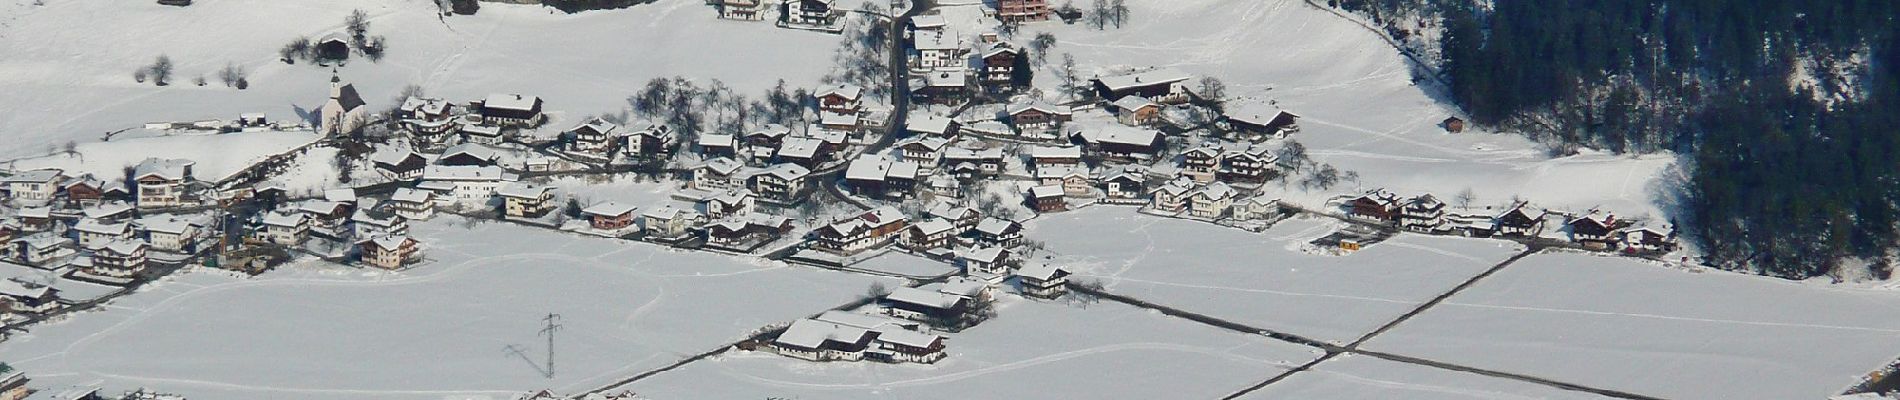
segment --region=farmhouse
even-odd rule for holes
[[[464,125],[459,130],[465,143],[486,144],[492,145],[504,143],[507,139],[501,127],[494,125]]]
[[[609,159],[614,153],[615,147],[620,145],[619,126],[597,117],[567,131],[567,135],[571,136],[571,141],[568,147],[568,152],[574,155],[599,160]]]
[[[958,260],[965,275],[1000,276],[1008,273],[1010,257],[1010,251],[1002,247],[976,247],[958,252]]]
[[[918,250],[946,247],[950,244],[950,240],[957,234],[956,226],[948,221],[936,218],[930,218],[911,225],[905,230],[903,245],[907,248]]]
[[[982,54],[981,82],[987,87],[994,89],[1006,89],[1014,86],[1016,65],[1023,56],[1021,52],[1012,44],[1008,42],[999,42],[990,45],[989,49]]]
[[[1141,173],[1119,169],[1104,174],[1098,179],[1105,194],[1106,201],[1121,203],[1139,203],[1145,201],[1146,189],[1146,183]]]
[[[807,319],[800,319],[792,324],[772,342],[772,348],[782,355],[809,361],[857,361],[863,359],[864,355],[879,334],[867,329],[830,322]]]
[[[1269,219],[1282,211],[1279,200],[1265,195],[1258,195],[1237,201],[1231,206],[1231,217],[1237,220],[1256,221]]]
[[[755,148],[776,148],[787,137],[791,134],[791,129],[783,125],[775,124],[768,124],[762,128],[747,134],[743,137],[746,144]]]
[[[1071,140],[1084,145],[1089,149],[1098,153],[1105,158],[1123,161],[1140,161],[1153,159],[1164,147],[1163,137],[1158,131],[1115,125],[1105,125],[1097,129],[1081,130],[1071,134]]]
[[[377,211],[365,209],[359,209],[350,218],[354,232],[354,237],[361,238],[388,235],[406,235],[408,231],[408,218],[391,212]]]
[[[768,10],[765,0],[718,0],[719,11],[721,18],[737,20],[763,20]]]
[[[1410,230],[1424,232],[1440,232],[1447,231],[1445,212],[1446,204],[1430,194],[1426,194],[1407,200],[1403,208],[1399,219],[1401,227]]]
[[[1029,22],[1049,20],[1052,11],[1045,0],[999,0],[997,4],[998,9],[997,18],[1006,22]]]
[[[1250,107],[1242,105],[1239,109],[1226,115],[1226,120],[1229,126],[1234,132],[1246,137],[1261,139],[1268,138],[1285,138],[1289,132],[1295,132],[1299,130],[1298,120],[1300,116],[1284,110],[1272,110],[1259,106]]]
[[[976,243],[982,246],[1010,248],[1020,244],[1023,237],[1023,226],[1018,222],[1006,219],[991,217],[986,217],[976,224],[974,228]]]
[[[72,227],[77,234],[78,242],[81,248],[96,249],[114,241],[129,240],[133,238],[133,233],[129,223],[119,222],[106,222],[101,220],[89,218],[83,218]]]
[[[690,236],[692,227],[705,219],[702,215],[694,211],[682,209],[670,205],[666,205],[643,213],[640,220],[643,232],[649,237],[671,240]]]
[[[952,138],[956,136],[961,124],[953,119],[935,115],[928,115],[923,117],[907,120],[906,130],[917,136],[932,136],[944,138]]]
[[[61,185],[66,197],[69,202],[82,206],[88,206],[96,204],[106,199],[106,191],[108,186],[116,187],[123,193],[123,182],[108,183],[93,177],[90,173],[70,180]]]
[[[955,104],[963,100],[968,94],[969,77],[967,71],[962,69],[941,69],[926,74],[921,84],[913,82],[913,98],[920,103],[946,105]]]
[[[504,200],[504,212],[507,217],[516,218],[539,218],[554,210],[557,206],[553,201],[553,187],[524,182],[516,182],[500,187],[495,193]]]
[[[1030,188],[1027,192],[1027,204],[1038,213],[1046,213],[1066,211],[1067,207],[1065,198],[1066,194],[1063,185],[1044,185]]]
[[[361,255],[361,260],[366,264],[386,269],[398,269],[416,261],[421,258],[419,242],[406,236],[396,235],[381,235],[357,242]]]
[[[920,136],[903,141],[897,144],[902,156],[900,160],[927,169],[934,169],[938,164],[941,158],[943,150],[948,144],[948,140],[940,137],[932,136]]]
[[[959,69],[967,67],[964,57],[965,44],[960,33],[954,30],[944,29],[917,32],[914,36],[913,46],[919,53],[919,68],[924,70],[945,69]]]
[[[1615,234],[1617,230],[1619,222],[1612,213],[1599,215],[1593,211],[1591,214],[1572,219],[1566,223],[1569,228],[1572,241],[1592,249],[1609,249],[1618,239]]]
[[[846,254],[854,253],[890,242],[909,225],[902,213],[889,205],[871,210],[857,216],[837,221],[815,229],[812,235],[815,247],[824,250]]]
[[[796,164],[808,168],[816,167],[828,160],[831,149],[820,139],[806,137],[792,137],[784,140],[776,153],[779,162]]]
[[[439,98],[426,98],[411,96],[404,99],[399,107],[396,117],[400,119],[402,125],[416,135],[426,137],[435,137],[454,129],[456,125],[449,102]]]
[[[995,175],[1001,172],[1004,154],[1001,148],[972,149],[953,146],[944,150],[941,164],[959,179],[967,180]]]
[[[623,139],[627,142],[622,149],[628,156],[638,158],[649,158],[672,152],[675,147],[676,135],[668,125],[649,122],[639,122],[630,126],[630,134]]]
[[[1529,209],[1528,205],[1520,203],[1495,218],[1497,235],[1513,237],[1530,236],[1536,236],[1540,234],[1543,228],[1547,213],[1538,210],[1534,215]]]
[[[751,193],[741,188],[732,190],[705,195],[695,201],[696,210],[711,219],[718,219],[749,212],[753,205],[753,197]]]
[[[437,165],[452,166],[491,166],[498,165],[500,160],[500,154],[495,150],[487,145],[475,143],[464,143],[447,148],[436,161]]]
[[[1132,126],[1149,126],[1158,121],[1161,113],[1161,105],[1144,97],[1136,96],[1126,96],[1112,103],[1117,119],[1120,123]]]
[[[1187,209],[1189,193],[1195,188],[1192,181],[1185,178],[1179,178],[1167,182],[1156,188],[1151,192],[1150,203],[1149,207],[1155,211],[1169,213],[1178,213]]]
[[[980,213],[973,208],[957,206],[946,203],[938,203],[925,211],[925,215],[929,218],[941,219],[954,224],[955,235],[960,235],[974,228],[982,218]]]
[[[1676,232],[1672,227],[1641,227],[1637,228],[1626,229],[1620,232],[1621,239],[1627,250],[1636,251],[1665,252],[1674,251],[1678,246]]]
[[[57,308],[59,299],[58,290],[46,284],[27,277],[22,276],[8,278],[0,281],[0,312],[37,314],[47,312]],[[16,399],[21,397],[12,397]]]
[[[884,297],[887,312],[892,316],[942,326],[960,326],[973,300],[963,296],[909,287],[899,287]]]
[[[1006,112],[1010,125],[1020,134],[1028,134],[1038,132],[1047,132],[1058,128],[1062,123],[1070,121],[1073,115],[1070,108],[1063,106],[1058,106],[1037,102],[1013,104],[1006,108]]]
[[[201,236],[200,226],[193,221],[175,216],[153,216],[136,220],[133,224],[138,235],[143,236],[145,240],[155,250],[171,252],[189,253],[196,250],[196,242]]]
[[[15,173],[0,180],[12,199],[41,201],[52,199],[57,192],[61,182],[65,178],[61,170],[55,169],[40,169]]]
[[[543,113],[543,100],[537,96],[526,96],[519,94],[491,94],[481,101],[478,106],[473,108],[478,110],[484,124],[506,127],[530,127],[537,126],[545,120]]]
[[[1067,293],[1067,277],[1071,274],[1067,270],[1048,264],[1038,263],[1021,268],[1017,272],[1023,295],[1033,297],[1047,299],[1055,299]]]
[[[721,157],[708,160],[703,164],[691,169],[692,179],[689,183],[690,187],[701,190],[710,191],[724,190],[743,186],[744,182],[741,173],[744,166],[741,162],[730,158]]]
[[[23,263],[30,265],[44,265],[75,254],[74,243],[72,239],[53,235],[49,233],[42,233],[18,239],[13,242],[16,247],[14,254]]]
[[[835,6],[836,0],[786,0],[782,17],[786,22],[814,26],[830,26],[844,10],[838,10]]]
[[[412,220],[425,220],[431,218],[434,212],[435,193],[430,191],[411,188],[398,188],[389,198],[387,208],[396,214]]]
[[[1223,182],[1215,182],[1194,190],[1188,194],[1188,207],[1189,215],[1197,218],[1216,219],[1223,217],[1228,211],[1237,192]]]
[[[428,164],[428,160],[420,154],[406,148],[385,148],[371,155],[371,161],[378,172],[391,179],[400,180],[408,180],[420,177],[423,170]]]
[[[1361,196],[1355,198],[1348,204],[1349,214],[1354,217],[1384,222],[1391,222],[1397,220],[1401,208],[1400,201],[1397,195],[1380,189],[1374,189]]]
[[[592,228],[598,230],[613,231],[623,229],[633,225],[635,221],[633,213],[638,207],[612,201],[607,201],[592,205],[582,210],[582,215],[587,218]]]
[[[421,183],[416,188],[435,191],[438,201],[465,203],[473,202],[477,204],[485,203],[505,181],[511,179],[501,168],[493,166],[442,166],[438,165],[425,168]]]
[[[138,207],[145,208],[175,207],[186,205],[186,184],[194,179],[192,171],[196,162],[185,160],[148,158],[138,164],[134,169],[133,177],[137,184]]]
[[[86,272],[94,275],[118,278],[127,278],[145,269],[147,261],[146,253],[149,246],[144,242],[132,240],[116,240],[94,249],[92,254],[90,267],[85,268]]]
[[[755,171],[746,180],[747,188],[762,198],[778,202],[795,202],[803,197],[808,193],[810,188],[805,181],[811,171],[807,168],[796,164],[787,163],[778,164]]]
[[[1201,183],[1211,182],[1216,179],[1216,173],[1220,166],[1222,149],[1210,145],[1192,148],[1182,152],[1181,174]]]
[[[1175,69],[1157,69],[1123,75],[1096,78],[1091,80],[1091,85],[1101,99],[1109,101],[1117,101],[1127,96],[1135,96],[1142,97],[1161,104],[1179,104],[1186,103],[1190,94],[1185,83],[1193,77]]]
[[[1278,156],[1274,154],[1265,146],[1255,145],[1243,150],[1221,152],[1217,179],[1230,183],[1259,184],[1266,182],[1273,174],[1272,166],[1278,162]]]
[[[814,94],[818,102],[818,107],[822,111],[840,114],[857,114],[861,111],[863,91],[862,87],[846,84],[827,88]]]

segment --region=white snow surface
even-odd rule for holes
[[[354,9],[364,9],[370,17],[370,35],[387,37],[388,55],[378,63],[355,57],[338,72],[345,83],[353,83],[373,111],[391,108],[404,85],[418,84],[430,95],[461,102],[480,99],[491,93],[520,93],[544,97],[550,112],[575,118],[623,110],[627,97],[653,77],[687,76],[703,84],[718,78],[738,92],[755,98],[782,78],[792,87],[814,87],[828,69],[837,35],[775,28],[768,22],[723,21],[700,0],[669,0],[623,9],[564,14],[543,6],[484,3],[477,15],[437,19],[433,2],[364,0],[284,1],[197,0],[190,7],[171,7],[149,2],[46,0],[44,6],[0,7],[0,87],[0,107],[13,111],[0,116],[0,133],[14,144],[0,148],[0,157],[20,157],[42,152],[47,144],[95,140],[103,132],[141,126],[144,122],[234,118],[241,113],[262,112],[275,121],[310,120],[329,95],[331,70],[300,62],[288,66],[277,59],[278,49],[300,35],[315,38],[344,31],[343,20]],[[134,82],[131,73],[164,53],[176,64],[173,85],[162,87]],[[250,70],[248,91],[224,87],[214,75],[229,62]],[[200,88],[188,81],[201,74],[213,82]]]
[[[1313,368],[1239,398],[1250,400],[1283,399],[1378,400],[1395,399],[1418,400],[1459,400],[1476,399],[1499,400],[1606,400],[1611,398],[1602,396],[1469,373],[1445,370],[1354,355],[1344,355],[1319,364]]]
[[[189,394],[192,399],[439,399],[454,395],[497,395],[547,387],[565,393],[582,391],[738,340],[757,328],[800,318],[848,302],[872,283],[874,278],[710,254],[673,251],[658,246],[576,236],[491,222],[463,230],[450,217],[415,223],[411,234],[423,242],[429,261],[406,271],[387,273],[309,262],[247,280],[203,272],[178,275],[94,312],[39,327],[0,345],[9,363],[30,373],[41,388],[100,381],[113,392],[142,386]],[[544,361],[547,338],[536,336],[545,313],[562,314],[556,342],[556,379],[545,378],[535,366]],[[519,345],[525,358],[504,350]]]
[[[1317,350],[1213,328],[1114,303],[1077,304],[1028,300],[1014,295],[1001,295],[998,302],[998,317],[961,332],[945,334],[947,357],[934,364],[882,364],[871,362],[812,363],[764,352],[730,353],[641,381],[630,389],[654,399],[752,399],[773,397],[815,399],[997,399],[1035,397],[1091,399],[1214,399],[1232,393],[1319,356]]]
[[[226,177],[270,156],[292,150],[318,140],[318,135],[309,131],[279,132],[272,131],[219,134],[211,133],[178,133],[163,135],[157,132],[129,132],[112,141],[94,142],[78,142],[75,146],[75,154],[61,153],[14,161],[13,166],[18,169],[60,168],[70,177],[90,172],[97,178],[109,180],[123,177],[123,167],[135,165],[149,157],[190,160],[194,162],[193,171],[195,179],[213,181]]]
[[[1831,287],[1720,272],[1693,273],[1621,258],[1569,253],[1531,255],[1366,344],[1365,348],[1666,398],[1776,399],[1821,398],[1836,394],[1900,355],[1900,321],[1890,317],[1900,311],[1900,293]]]
[[[1049,250],[1062,255],[1055,260],[1075,272],[1070,281],[1102,280],[1111,292],[1245,324],[1347,344],[1516,253],[1522,247],[1512,242],[1401,235],[1346,256],[1312,254],[1298,249],[1307,242],[1333,232],[1340,223],[1329,219],[1292,219],[1259,234],[1216,227],[1206,223],[1136,214],[1130,208],[1098,206],[1076,211],[1042,216],[1026,224],[1026,237],[1044,241]]]

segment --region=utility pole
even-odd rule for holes
[[[554,333],[563,327],[556,322],[560,319],[560,314],[551,313],[544,317],[545,326],[540,332],[541,335],[546,335],[548,342],[547,346],[546,371],[547,377],[551,379],[555,376],[554,353]]]

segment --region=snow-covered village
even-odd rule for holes
[[[1699,240],[1681,187],[1700,176],[1690,149],[1632,152],[1554,143],[1461,110],[1444,52],[1421,44],[1450,33],[1436,19],[1370,13],[1356,1],[1278,0],[0,0],[0,252],[0,400],[477,399],[1881,399],[1900,385],[1900,281],[1889,281],[1875,258],[1801,278],[1730,266],[1713,240]]]

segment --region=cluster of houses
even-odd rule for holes
[[[745,21],[758,21],[773,20],[781,26],[803,29],[837,32],[843,29],[840,25],[843,17],[848,10],[839,7],[836,0],[708,0],[707,3],[715,7],[720,18]]]
[[[1676,233],[1672,226],[1659,226],[1628,219],[1619,219],[1614,214],[1595,210],[1579,213],[1572,213],[1535,208],[1527,202],[1519,201],[1494,214],[1485,211],[1471,212],[1451,212],[1445,202],[1430,194],[1405,197],[1380,189],[1375,189],[1346,202],[1344,206],[1349,216],[1368,221],[1395,226],[1408,231],[1474,237],[1497,237],[1530,239],[1544,237],[1547,225],[1559,225],[1557,232],[1567,240],[1585,249],[1619,251],[1638,253],[1660,253],[1674,251],[1678,246]]]
[[[829,311],[817,316],[795,321],[770,342],[770,349],[785,356],[812,361],[861,361],[933,363],[945,357],[945,337],[931,331],[957,332],[969,328],[989,317],[996,282],[975,278],[956,277],[932,289],[900,287],[876,300],[873,313]],[[1023,268],[1019,276],[1023,295],[1041,298],[1056,298],[1065,293],[1068,272],[1055,266],[1041,264]]]

